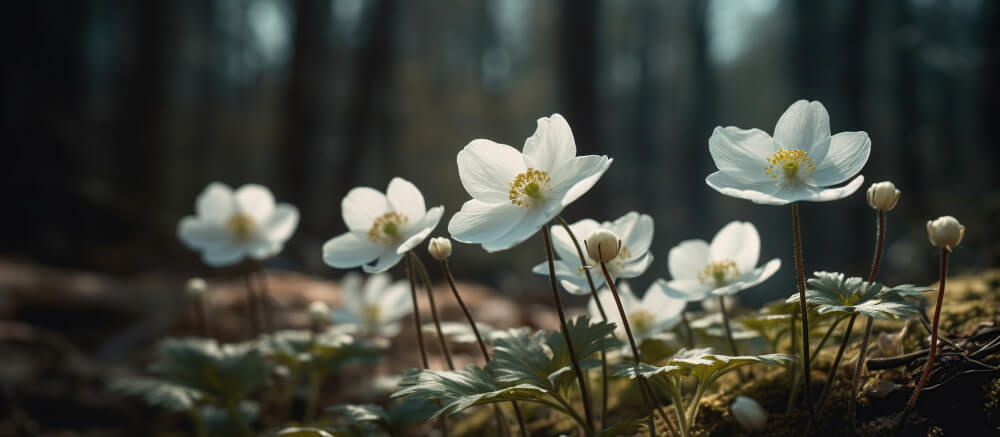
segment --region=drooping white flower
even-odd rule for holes
[[[350,268],[361,266],[368,273],[384,272],[398,263],[406,253],[422,242],[439,223],[443,210],[443,206],[426,209],[424,199],[419,190],[409,181],[396,177],[390,181],[385,194],[369,187],[358,187],[351,190],[342,201],[342,214],[349,231],[328,241],[323,245],[323,258],[325,263],[336,268]]]
[[[895,208],[901,193],[890,180],[871,184],[867,192],[867,199],[869,204],[873,209],[881,211],[889,211]]]
[[[409,284],[405,281],[392,282],[390,276],[384,273],[371,275],[363,285],[359,274],[350,273],[341,280],[342,305],[332,311],[330,318],[333,323],[354,325],[361,334],[389,337],[393,337],[399,333],[401,328],[401,319],[412,312]]]
[[[314,323],[319,323],[328,319],[330,315],[330,311],[329,307],[325,302],[321,301],[314,301],[310,303],[307,311],[310,318]]]
[[[863,184],[863,176],[858,176],[845,186],[834,188],[829,187],[842,183],[856,175],[867,162],[870,151],[870,140],[866,132],[842,132],[831,136],[828,112],[820,102],[800,100],[790,106],[780,117],[774,130],[774,137],[759,129],[746,130],[735,127],[716,127],[709,140],[709,150],[719,170],[706,178],[706,184],[725,195],[746,199],[760,204],[781,205],[799,201],[829,201],[841,199],[855,192]]]
[[[643,275],[653,261],[653,255],[648,251],[652,241],[654,226],[651,216],[632,211],[612,222],[598,222],[591,219],[584,219],[570,225],[574,235],[581,239],[599,229],[605,229],[613,232],[621,238],[622,245],[616,257],[606,264],[612,278],[633,278]],[[581,295],[591,293],[572,238],[562,226],[552,226],[551,231],[554,250],[559,259],[555,261],[555,272],[563,287],[570,293]],[[543,262],[533,267],[533,273],[548,275],[547,262]],[[596,266],[597,262],[584,251],[588,266]],[[594,277],[597,285],[602,283],[599,267]]]
[[[185,289],[186,295],[190,297],[195,299],[199,299],[203,298],[205,293],[207,289],[207,284],[205,280],[199,277],[194,277],[189,279],[186,283]]]
[[[451,239],[444,237],[435,237],[430,240],[428,247],[428,251],[432,257],[440,261],[443,261],[450,257],[452,250]]]
[[[639,344],[644,339],[654,338],[677,325],[680,321],[681,314],[686,304],[686,300],[673,298],[664,293],[657,287],[650,287],[641,300],[635,296],[627,282],[621,280],[617,288],[634,337]],[[598,291],[598,296],[607,316],[609,321],[617,325],[616,334],[623,338],[626,334],[621,319],[613,294],[609,288],[605,287]],[[588,304],[588,311],[593,320],[602,320],[596,301],[591,297]]]
[[[761,267],[757,267],[760,249],[760,238],[756,229],[751,223],[735,221],[729,223],[716,234],[710,244],[702,240],[686,240],[672,248],[669,253],[668,266],[673,279],[668,282],[659,279],[654,285],[660,286],[668,294],[675,297],[690,300],[701,300],[707,297],[732,295],[761,283],[773,275],[781,267],[780,259],[774,258]]]
[[[588,234],[584,241],[587,255],[591,258],[599,262],[606,263],[611,261],[619,255],[621,247],[621,240],[615,232],[605,229],[597,229]]]
[[[961,243],[965,233],[965,228],[958,220],[951,216],[943,216],[932,221],[928,221],[926,227],[929,240],[932,245],[943,248],[950,251]]]
[[[196,200],[196,215],[183,217],[177,226],[177,235],[190,249],[202,251],[202,260],[210,266],[219,267],[233,265],[248,257],[259,260],[268,258],[280,252],[286,241],[296,229],[300,212],[293,206],[286,203],[276,204],[272,193],[264,186],[249,183],[234,191],[225,184],[214,182],[206,187]]]
[[[512,147],[484,139],[477,139],[470,142],[457,156],[459,175],[463,186],[472,197],[449,222],[448,229],[454,239],[467,243],[481,244],[486,251],[493,252],[507,249],[529,238],[560,213],[562,209],[587,192],[604,173],[612,162],[609,157],[592,155],[577,157],[573,134],[566,120],[557,113],[550,117],[540,118],[535,133],[526,140],[522,153]]]

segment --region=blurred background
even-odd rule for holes
[[[702,182],[714,168],[706,145],[713,126],[730,125],[771,131],[778,117],[795,99],[821,100],[830,112],[833,131],[867,130],[873,141],[871,158],[863,172],[868,182],[891,179],[904,193],[897,209],[890,214],[885,281],[926,283],[936,278],[936,252],[925,240],[924,221],[945,214],[957,216],[970,230],[953,263],[955,273],[997,265],[1000,217],[1000,135],[996,121],[1000,102],[1000,4],[978,0],[816,1],[811,0],[543,1],[513,0],[467,1],[334,0],[40,1],[8,3],[3,14],[0,127],[4,144],[5,234],[0,245],[1,256],[18,261],[104,273],[120,278],[154,271],[178,278],[208,271],[174,236],[178,219],[193,212],[195,196],[212,180],[237,186],[251,181],[269,186],[278,200],[298,205],[303,218],[287,249],[267,265],[333,278],[344,274],[321,263],[321,243],[344,231],[339,202],[350,188],[364,184],[383,191],[391,176],[405,177],[421,188],[429,205],[443,204],[447,212],[435,234],[445,234],[447,221],[468,197],[458,180],[455,155],[470,139],[488,138],[520,148],[535,128],[535,119],[559,111],[571,122],[580,154],[607,154],[616,160],[597,187],[563,214],[571,222],[587,217],[608,221],[634,209],[656,219],[653,267],[635,289],[666,273],[667,250],[684,239],[710,238],[729,220],[753,220],[763,236],[762,258],[783,257],[786,269],[746,299],[759,302],[792,293],[790,211],[720,196]],[[876,217],[861,192],[841,202],[802,205],[806,267],[863,275],[870,262]],[[516,249],[489,256],[476,246],[457,245],[456,274],[514,294],[545,290],[545,280],[528,272],[545,254],[540,240],[530,240]]]

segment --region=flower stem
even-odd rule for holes
[[[811,369],[809,339],[808,316],[808,311],[805,294],[805,283],[803,267],[803,252],[802,248],[798,203],[792,203],[793,229],[796,269],[796,278],[799,292],[801,323],[802,329],[802,347],[804,388],[804,393],[809,414],[811,420],[815,420],[815,410],[811,401],[810,391],[811,379]]]
[[[265,332],[273,332],[275,329],[275,323],[274,310],[272,306],[272,301],[267,284],[266,273],[262,264],[257,263],[257,269],[256,274],[259,285],[259,292],[258,296],[260,303],[260,314],[262,322],[262,326]]]
[[[820,394],[815,407],[817,410],[821,409],[823,403],[830,389],[838,371],[840,363],[847,345],[849,341],[855,321],[857,317],[857,313],[855,313],[850,316],[846,330],[837,353],[830,369],[827,380]]]
[[[440,319],[438,315],[432,287],[428,271],[421,260],[411,250],[408,255],[413,258],[415,264],[425,286],[428,296],[433,320],[441,348],[446,359],[447,364],[450,370],[454,370],[455,368],[450,351],[448,347],[447,342],[440,325]]]
[[[593,430],[594,426],[593,417],[591,412],[590,397],[587,389],[585,376],[579,365],[568,329],[561,299],[556,281],[553,252],[550,234],[547,226],[543,226],[542,229],[543,238],[545,243],[547,259],[549,270],[550,282],[555,305],[560,321],[562,330],[567,346],[570,357],[573,370],[575,373],[580,387],[582,402],[586,419],[586,423],[589,429]]]
[[[733,337],[728,314],[725,304],[724,296],[718,296],[720,306],[720,310],[723,317],[724,328],[726,332],[732,355],[737,356],[739,355],[737,345]],[[736,372],[741,382],[746,382],[745,377],[741,369],[738,368]]]
[[[852,380],[851,393],[849,400],[848,415],[852,430],[856,427],[856,406],[861,374],[864,369],[864,363],[874,319],[870,317],[868,317],[862,342]],[[886,225],[885,222],[885,211],[879,210],[877,214],[877,238],[874,256],[870,274],[868,280],[869,284],[874,283],[877,276],[883,251]]]
[[[447,280],[455,298],[463,312],[475,336],[481,352],[486,363],[490,362],[492,358],[488,351],[486,344],[482,336],[477,327],[471,314],[460,295],[455,284],[454,278],[449,266],[447,259],[442,259],[440,262],[443,274]],[[523,437],[527,437],[524,421],[516,402],[512,401],[513,407],[518,420],[520,432]],[[494,404],[494,411],[499,425],[502,430],[506,422],[498,406]]]
[[[317,370],[312,370],[309,375],[307,389],[307,398],[306,409],[304,415],[304,421],[307,423],[311,422],[314,416],[320,388],[323,376],[321,371]]]
[[[801,374],[793,363],[791,370],[792,372],[792,382],[790,387],[790,391],[785,412],[787,413],[791,411],[797,399],[800,388]],[[799,344],[797,337],[796,324],[797,314],[793,314],[790,320],[790,334],[791,338],[790,343],[790,351],[792,355],[800,355]]]
[[[579,257],[580,263],[590,288],[593,299],[604,322],[608,321],[606,313],[602,303],[598,297],[597,290],[583,251],[579,241],[567,221],[560,216],[556,216],[556,220],[563,228],[567,233],[573,243]],[[601,424],[603,428],[607,422],[608,400],[608,370],[607,366],[606,353],[602,349],[600,356],[602,367],[602,399]]]
[[[193,301],[193,310],[195,314],[196,326],[197,331],[200,337],[205,338],[209,337],[206,317],[204,307],[204,298],[200,297]]]
[[[258,301],[252,285],[251,273],[247,272],[245,276],[246,297],[247,307],[247,316],[250,329],[251,339],[256,339],[260,332],[258,310],[257,305]]]
[[[826,332],[818,345],[814,349],[811,354],[811,359],[814,360],[818,357],[819,352],[821,351],[825,344],[832,335],[839,323],[848,317],[844,316],[835,319]]]
[[[907,417],[916,404],[920,393],[927,381],[932,366],[936,357],[939,319],[945,291],[948,263],[949,250],[946,248],[942,248],[941,253],[941,260],[939,288],[933,320],[931,335],[931,343],[928,358],[921,376],[904,410],[896,427],[897,432],[902,427]]]
[[[687,346],[690,349],[694,348],[694,335],[688,319],[686,310],[681,310],[681,320],[683,325],[686,332],[686,336]]]
[[[640,356],[638,348],[631,330],[627,315],[623,307],[618,291],[610,274],[606,266],[605,262],[601,261],[600,265],[608,286],[611,290],[617,306],[621,320],[629,341],[630,346],[633,351],[636,379],[640,387],[640,391],[649,411],[649,421],[650,435],[655,437],[655,429],[653,403],[649,396],[646,392],[645,379],[640,373]]]
[[[405,265],[407,275],[410,285],[416,334],[422,363],[424,369],[430,369],[422,332],[422,325],[419,311],[417,295],[415,278],[411,259],[407,257]]]

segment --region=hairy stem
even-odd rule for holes
[[[694,335],[688,319],[686,310],[681,310],[681,320],[683,325],[686,332],[686,336],[687,346],[690,349],[694,348]]]
[[[856,427],[856,407],[861,375],[864,369],[864,363],[873,323],[873,319],[870,316],[867,320],[865,330],[854,373],[852,378],[851,395],[849,398],[848,415],[852,430]],[[877,234],[875,251],[868,282],[873,283],[877,277],[884,246],[885,233],[886,227],[884,211],[879,210],[877,214]]]
[[[804,389],[804,393],[809,414],[811,420],[815,420],[815,410],[811,401],[810,391],[811,373],[811,363],[809,353],[810,349],[809,344],[808,311],[805,293],[805,282],[803,264],[803,252],[801,240],[801,235],[799,213],[797,203],[792,203],[793,227],[793,232],[796,268],[796,278],[799,292],[800,312],[802,331],[802,346]]]
[[[589,430],[594,430],[594,425],[593,416],[591,411],[590,398],[587,388],[585,376],[581,369],[568,331],[568,327],[561,299],[556,281],[553,250],[549,230],[547,226],[542,226],[542,232],[544,241],[546,248],[547,261],[549,270],[550,283],[555,306],[560,320],[561,327],[567,346],[571,361],[572,368],[577,378],[581,393],[582,402],[586,419],[586,425]]]
[[[850,316],[847,327],[840,345],[828,375],[827,380],[820,394],[815,407],[817,410],[821,409],[826,396],[827,396],[838,371],[840,363],[847,345],[849,341],[855,321],[857,317],[857,313],[855,313]]]
[[[407,276],[410,284],[411,294],[413,309],[415,328],[422,365],[424,369],[429,369],[429,364],[422,332],[422,324],[420,316],[417,295],[415,278],[411,259],[407,257],[405,264]]]
[[[737,345],[733,337],[728,314],[725,304],[724,296],[718,296],[720,306],[720,310],[723,317],[723,322],[725,330],[730,347],[732,355],[737,356],[739,355]],[[738,369],[736,372],[741,382],[746,382],[745,377],[743,374],[742,369]]]
[[[824,336],[819,343],[814,349],[811,354],[811,359],[815,360],[827,341],[832,335],[840,322],[847,318],[847,315],[842,317],[837,317],[828,329]]]
[[[428,271],[420,259],[411,251],[407,254],[413,259],[413,263],[417,268],[425,287],[428,297],[433,321],[441,348],[446,360],[448,366],[450,370],[455,370],[455,368],[449,348],[441,327],[436,305],[434,298],[432,286]]]

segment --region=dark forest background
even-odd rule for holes
[[[320,245],[343,230],[339,201],[352,186],[369,185],[382,190],[392,176],[403,176],[421,187],[429,205],[445,204],[446,214],[435,234],[445,234],[447,221],[467,197],[458,180],[454,155],[471,139],[485,137],[520,148],[539,117],[560,111],[573,127],[580,153],[612,155],[616,162],[595,189],[563,214],[568,219],[613,219],[632,209],[652,215],[656,221],[653,267],[638,287],[666,273],[667,250],[682,239],[709,238],[724,224],[735,219],[754,221],[764,237],[762,258],[783,257],[787,269],[769,284],[768,298],[791,294],[789,210],[723,197],[702,182],[713,169],[706,140],[716,124],[771,130],[782,111],[797,98],[821,100],[830,111],[833,131],[866,130],[873,140],[871,159],[863,172],[868,181],[893,180],[904,192],[898,208],[889,217],[887,283],[928,282],[935,278],[935,251],[925,240],[924,221],[944,214],[956,215],[970,230],[953,263],[955,273],[997,265],[1000,217],[1000,128],[997,116],[1000,103],[1000,3],[978,0],[815,1],[809,0],[546,1],[262,0],[12,1],[3,8],[0,137],[3,144],[4,230],[0,251],[4,257],[126,276],[155,270],[181,276],[201,271],[198,257],[175,238],[176,221],[193,211],[194,197],[211,181],[266,184],[280,201],[295,203],[302,213],[301,225],[284,252],[268,265],[332,277],[343,274],[321,264]],[[862,274],[870,263],[875,219],[861,192],[841,202],[803,205],[806,267]],[[531,240],[516,249],[490,256],[477,247],[457,245],[459,275],[510,290],[538,289],[545,283],[528,272],[543,256],[541,243]]]

